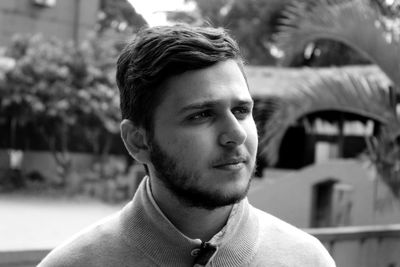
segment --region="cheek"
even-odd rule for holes
[[[179,159],[183,162],[191,162],[191,164],[195,164],[205,158],[208,158],[211,153],[212,148],[215,147],[212,141],[212,137],[211,137],[203,132],[202,134],[198,133],[195,134],[182,132],[181,133],[170,138],[167,145],[169,151],[175,154],[175,158]]]

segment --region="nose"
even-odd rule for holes
[[[219,137],[219,141],[222,146],[230,146],[232,147],[240,145],[244,143],[247,138],[247,133],[244,128],[241,121],[236,118],[233,114],[230,114],[225,120],[221,127],[222,131]]]

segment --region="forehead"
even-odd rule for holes
[[[172,77],[165,82],[166,90],[163,99],[160,104],[159,108],[165,108],[169,105],[169,109],[173,109],[177,110],[189,105],[203,102],[226,103],[237,101],[251,101],[251,97],[247,85],[245,78],[238,65],[235,60],[227,60],[203,69],[190,71],[183,73],[183,74]]]

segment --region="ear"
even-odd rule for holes
[[[131,120],[125,119],[120,123],[121,136],[125,146],[128,151],[133,158],[139,162],[144,164],[149,162],[149,147],[146,136],[146,131],[141,127],[137,127]]]

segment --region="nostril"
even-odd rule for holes
[[[244,143],[247,137],[247,135],[245,131],[240,131],[236,130],[234,131],[226,132],[222,134],[221,133],[220,140],[221,144],[224,145],[231,145],[229,146],[236,145],[240,145]]]

